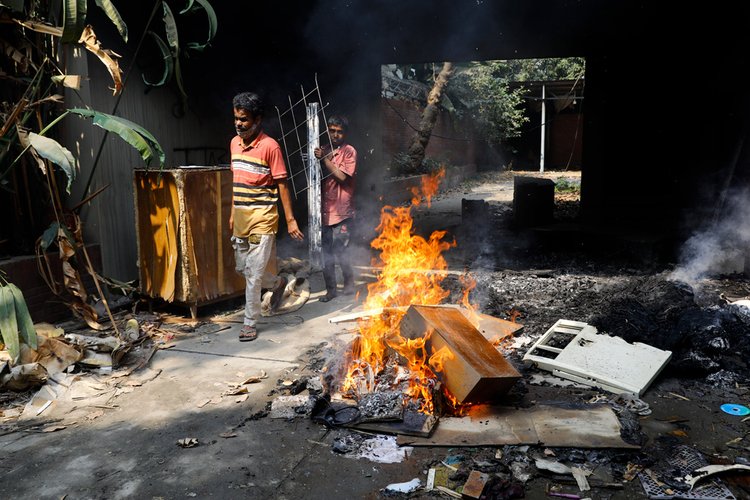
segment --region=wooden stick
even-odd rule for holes
[[[84,243],[82,242],[82,247],[83,253],[86,260],[87,265],[87,269],[89,273],[92,277],[99,294],[113,327],[118,338],[121,338],[121,334],[118,328],[108,304],[108,302],[101,288],[97,274],[95,272]]]
[[[410,306],[398,306],[396,307],[389,307],[372,309],[336,316],[329,319],[329,323],[337,324],[337,323],[353,321],[362,318],[380,315],[386,312],[399,312],[397,311],[405,312]],[[437,306],[444,307],[457,308],[461,309],[463,306],[456,304],[440,304]]]

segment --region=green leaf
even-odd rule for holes
[[[75,178],[77,167],[77,163],[76,159],[70,151],[53,139],[30,132],[29,131],[28,138],[30,143],[40,156],[61,167],[67,176],[68,180],[66,190],[69,194],[72,182]]]
[[[86,0],[63,0],[63,33],[61,38],[61,42],[66,43],[77,43],[84,29],[87,11],[87,4]]]
[[[202,44],[193,42],[185,44],[187,49],[195,50],[200,52],[210,45],[210,43],[216,35],[218,27],[218,22],[216,14],[213,8],[207,0],[194,0],[206,13],[209,26],[208,36],[206,42]],[[188,10],[194,12],[198,10],[198,8],[189,9],[189,8],[180,12],[181,14]]]
[[[184,88],[179,61],[180,48],[179,47],[179,40],[177,28],[173,13],[165,1],[163,3],[165,30],[168,44],[172,52],[174,64],[174,73],[176,81],[181,97],[181,109],[184,111],[187,95]]]
[[[96,0],[96,4],[103,10],[116,27],[121,36],[126,43],[128,40],[128,28],[117,10],[110,0]]]
[[[180,14],[184,14],[198,8],[194,6],[194,1],[196,0],[188,0],[185,8],[178,13]]]
[[[94,124],[118,135],[129,144],[138,150],[144,161],[149,165],[155,156],[158,159],[160,167],[163,167],[165,160],[165,153],[154,136],[143,127],[123,118],[87,109],[77,108],[73,108],[68,111],[83,117],[92,118]]]
[[[40,239],[40,245],[43,251],[46,251],[55,240],[56,240],[59,228],[59,224],[56,220],[46,229]]]
[[[165,25],[165,30],[168,43],[175,57],[179,57],[179,40],[177,28],[174,16],[171,10],[166,2],[163,2],[163,8],[164,14],[163,18]]]
[[[27,305],[22,292],[16,285],[11,283],[7,285],[13,297],[15,305],[15,314],[18,326],[20,330],[20,340],[33,349],[37,350],[38,346],[37,336],[34,324],[29,313]]]
[[[152,87],[161,87],[171,80],[174,72],[174,57],[170,51],[169,47],[167,45],[159,35],[149,30],[147,33],[153,38],[162,55],[162,59],[164,60],[164,71],[162,77],[159,82],[153,83],[148,81],[144,75],[142,75],[143,80],[146,85]]]
[[[184,113],[187,102],[187,94],[184,87],[180,64],[179,59],[175,57],[175,78],[181,98],[181,111],[183,115]]]
[[[15,313],[15,307],[13,295],[8,286],[0,286],[0,334],[13,362],[17,361],[20,350],[18,326]]]

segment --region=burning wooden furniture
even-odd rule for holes
[[[196,167],[156,171],[136,170],[134,182],[140,288],[143,295],[188,305],[193,318],[197,317],[197,306],[244,293],[245,279],[235,272],[228,222],[232,199],[232,177],[229,168]]]
[[[440,381],[452,396],[461,404],[497,401],[503,395],[521,378],[520,374],[474,326],[458,309],[451,307],[412,305],[402,319],[400,325],[401,336],[410,339],[420,338],[429,335],[425,347],[430,357],[432,367]]]

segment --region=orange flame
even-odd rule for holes
[[[351,359],[342,388],[344,393],[355,393],[368,392],[375,389],[375,379],[385,368],[389,350],[395,351],[405,360],[408,370],[408,388],[404,389],[407,399],[419,403],[420,411],[428,413],[433,410],[432,393],[436,383],[436,378],[431,366],[439,366],[448,354],[433,353],[428,362],[425,344],[429,338],[429,331],[424,337],[417,339],[406,339],[400,335],[398,326],[410,304],[438,305],[450,294],[440,286],[445,275],[433,272],[447,269],[447,264],[441,253],[456,244],[444,241],[445,231],[435,231],[426,239],[413,233],[412,207],[420,205],[424,197],[429,205],[445,173],[442,169],[436,175],[423,178],[422,188],[413,190],[413,198],[409,207],[383,206],[377,237],[370,243],[373,248],[380,251],[379,261],[373,263],[381,268],[376,282],[367,285],[368,294],[363,304],[365,310],[384,309],[382,314],[359,320],[359,337],[352,345]]]
[[[451,350],[447,346],[443,346],[443,347],[434,353],[429,359],[428,363],[434,372],[436,373],[444,371],[444,365],[445,361],[455,359],[455,356]]]

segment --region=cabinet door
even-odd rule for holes
[[[136,231],[138,247],[138,261],[140,281],[140,291],[147,296],[172,301],[175,297],[175,281],[178,264],[178,246],[179,242],[178,227],[179,202],[177,185],[174,176],[165,171],[160,175],[154,171],[135,171],[135,180]]]
[[[232,178],[230,169],[215,169],[199,171],[185,171],[182,186],[185,211],[185,217],[180,217],[184,225],[184,246],[181,250],[186,261],[184,267],[189,277],[188,281],[190,288],[185,295],[192,301],[203,302],[222,296],[235,294],[244,290],[244,280],[234,269],[234,257],[230,241],[231,234],[228,223],[232,197]]]

